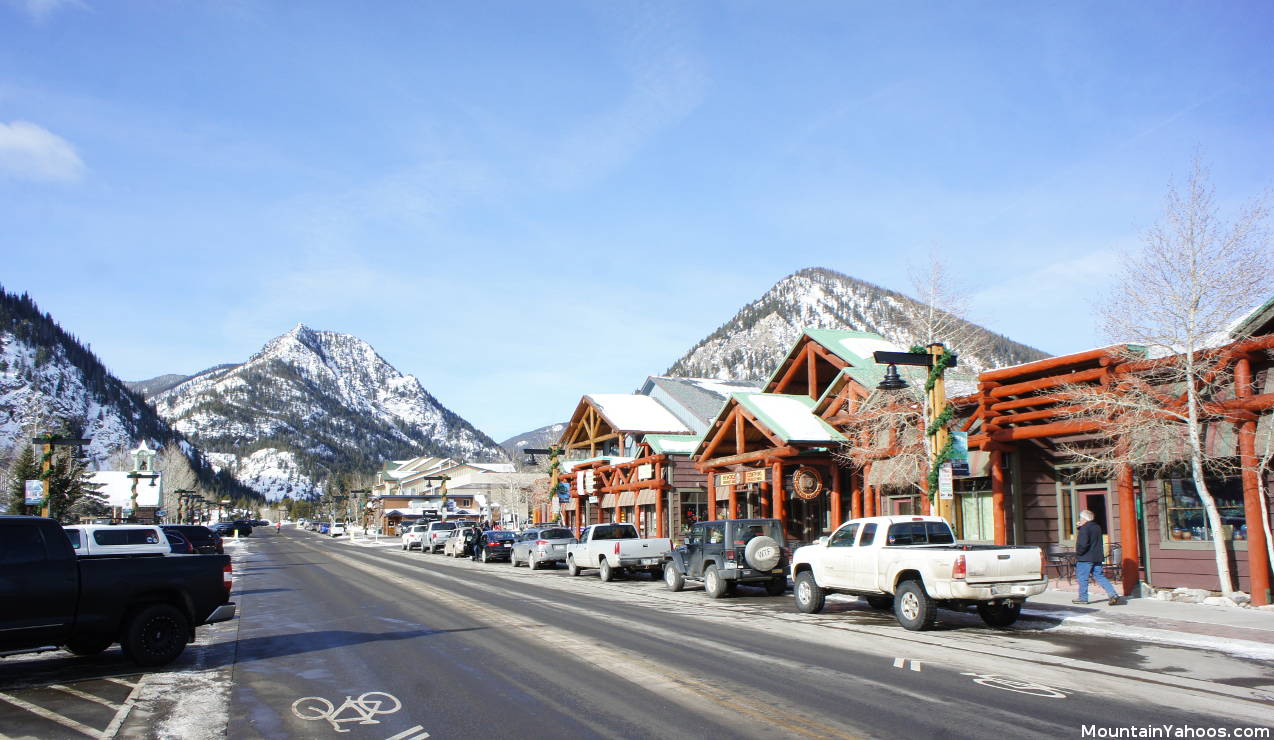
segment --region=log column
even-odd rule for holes
[[[843,522],[841,494],[841,472],[840,467],[833,459],[831,473],[831,528],[834,532]]]
[[[1257,421],[1251,419],[1240,422],[1238,438],[1243,490],[1249,566],[1249,591],[1254,607],[1271,604],[1270,566],[1263,523],[1266,514],[1261,505],[1260,488],[1263,484],[1262,472],[1257,469],[1258,461],[1255,444]],[[1252,382],[1250,360],[1245,357],[1237,361],[1235,367],[1235,381],[1236,397],[1245,398],[1252,394]]]
[[[737,493],[739,485],[727,486],[728,506],[728,519],[737,519],[738,507]]]
[[[660,485],[656,490],[655,505],[656,533],[656,537],[663,538],[667,536],[666,531],[664,499],[665,495],[671,495],[671,490],[669,486]],[[664,483],[664,470],[662,462],[655,462],[655,480],[660,483]]]
[[[1127,462],[1117,465],[1116,476],[1117,497],[1119,504],[1121,565],[1124,596],[1131,596],[1136,590],[1140,580],[1140,538],[1138,530],[1132,465]],[[1120,439],[1116,444],[1118,449],[1117,458],[1124,458],[1127,441]]]
[[[876,516],[876,494],[874,486],[870,485],[865,481],[870,478],[871,468],[870,462],[864,472],[863,499],[863,517],[872,517]]]
[[[785,517],[784,502],[785,494],[783,486],[783,464],[780,460],[773,463],[773,482],[772,486],[773,496],[773,518],[778,519],[785,539],[787,538],[787,525]]]
[[[855,519],[863,517],[863,484],[865,477],[863,468],[858,468],[851,471],[850,485],[851,487],[851,518]]]
[[[1005,483],[1003,465],[1003,452],[998,448],[993,448],[990,452],[990,471],[993,511],[993,521],[994,543],[998,545],[1007,545],[1007,533],[1005,503]]]

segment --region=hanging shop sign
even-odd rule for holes
[[[647,463],[638,466],[638,471],[637,480],[651,480],[654,476],[654,465]]]
[[[744,483],[763,483],[768,481],[769,469],[757,469],[753,470],[745,471],[743,479]]]
[[[570,488],[568,483],[564,482],[559,482],[556,489],[557,499],[560,502],[564,503],[570,501]]]
[[[951,464],[953,476],[965,477],[970,475],[970,468],[968,446],[968,432],[951,432],[952,446],[948,458]]]
[[[728,473],[718,474],[717,479],[717,486],[729,486],[738,485],[740,482],[740,474],[736,472],[737,473]]]
[[[952,465],[949,463],[945,463],[940,467],[938,478],[939,498],[943,500],[952,500],[954,492]]]
[[[814,499],[822,493],[823,489],[822,475],[817,469],[801,465],[793,474],[793,486],[795,495],[802,499],[809,500]]]
[[[40,480],[24,480],[24,503],[28,505],[37,505],[41,503],[43,499],[43,482]]]

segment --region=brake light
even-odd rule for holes
[[[962,580],[966,578],[966,559],[964,554],[960,554],[956,558],[953,564],[952,571],[952,579]]]
[[[620,554],[620,543],[617,541],[614,546],[613,552],[616,556]]]
[[[227,596],[228,597],[232,588],[233,582],[233,577],[232,575],[233,571],[231,563],[227,563],[223,569],[223,583]]]
[[[544,546],[550,544],[548,540],[538,539],[540,540],[536,540],[534,544],[540,546]]]
[[[914,517],[913,516],[912,521],[924,521],[923,517]]]
[[[496,547],[500,545],[500,541],[491,541],[487,543],[488,548],[489,547]]]
[[[729,549],[725,550],[725,556],[727,560],[732,561],[736,561],[736,551]]]

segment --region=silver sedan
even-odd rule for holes
[[[511,553],[511,562],[514,567],[526,563],[532,571],[544,565],[552,565],[565,561],[567,545],[575,543],[576,541],[571,530],[565,527],[553,526],[549,527],[527,529],[520,533],[513,545]]]

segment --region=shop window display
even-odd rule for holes
[[[1208,521],[1207,515],[1192,479],[1186,478],[1176,478],[1164,482],[1166,536],[1172,541],[1211,541],[1214,536]],[[1241,478],[1236,477],[1227,479],[1207,479],[1207,486],[1218,507],[1223,529],[1222,538],[1239,542],[1247,539]]]

